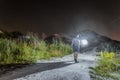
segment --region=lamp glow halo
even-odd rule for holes
[[[84,45],[88,45],[88,41],[86,39],[82,39],[84,40],[81,40],[81,44]]]

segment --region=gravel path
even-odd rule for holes
[[[80,53],[78,59],[79,61],[80,62],[75,64],[73,60],[73,54],[66,56],[62,58],[54,58],[50,60],[43,60],[39,61],[35,64],[25,67],[24,68],[15,70],[7,73],[1,76],[0,75],[0,80],[14,80],[12,79],[17,80],[90,80],[90,77],[88,71],[89,73],[89,67],[91,66],[95,66],[96,64],[96,59],[97,57],[95,56],[97,53],[93,51],[91,51],[81,54]]]

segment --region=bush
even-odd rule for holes
[[[36,54],[37,54],[38,59],[49,59],[50,58],[50,54],[49,53],[47,44],[43,41],[40,41],[39,45],[38,45]]]
[[[47,45],[44,41],[40,41],[39,48],[38,46],[37,54],[39,59],[50,59],[52,57],[61,57],[65,55],[70,54],[72,52],[72,48],[68,45],[63,43],[62,42],[58,44],[59,43],[54,42],[53,44]]]
[[[69,45],[62,42],[61,42],[58,44],[54,42],[54,43],[49,46],[49,50],[51,57],[61,57],[65,55],[70,54],[72,51],[72,49]]]
[[[111,74],[115,72],[116,73],[117,71],[117,74],[119,70],[120,72],[120,59],[116,57],[114,52],[101,52],[100,55],[100,59],[98,59],[98,66],[94,67],[95,68],[91,67],[90,69],[90,73],[91,77],[92,78],[100,80],[110,80],[108,79],[118,80],[118,78],[112,75]]]
[[[37,38],[32,37],[32,38],[29,44],[28,43],[28,42],[19,41],[7,39],[0,39],[0,64],[4,65],[5,64],[11,64],[26,63],[32,63],[37,61],[35,60],[44,59],[50,59],[52,57],[61,57],[65,55],[70,54],[72,52],[72,48],[68,45],[63,43],[62,42],[58,44],[59,43],[54,43],[50,45],[48,45],[43,41],[41,41]]]
[[[18,47],[16,43],[13,41],[5,39],[0,39],[0,64],[7,64],[12,63],[12,62],[14,59],[14,54],[15,52],[17,47]],[[16,54],[15,53],[15,55],[16,55]]]
[[[33,56],[33,51],[31,47],[26,45],[26,43],[18,43],[14,40],[2,39],[0,39],[0,64],[10,64],[23,63],[34,62],[35,60],[34,56],[35,58],[35,53]]]

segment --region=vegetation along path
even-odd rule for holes
[[[29,66],[23,67],[25,68],[16,69],[0,76],[0,80],[90,80],[89,71],[89,67],[97,65],[96,64],[96,57],[97,51],[96,53],[93,49],[93,51],[85,52],[86,53],[79,54],[78,61],[79,59],[79,63],[74,63],[73,58],[73,54],[65,56],[66,57],[60,58],[54,58],[50,60],[43,60],[39,61],[35,64],[33,64]]]

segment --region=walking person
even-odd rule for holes
[[[79,50],[80,52],[80,36],[78,35],[74,38],[73,38],[72,42],[71,46],[72,44],[73,51],[74,55],[73,53],[75,63],[79,63],[78,59],[77,61]]]

